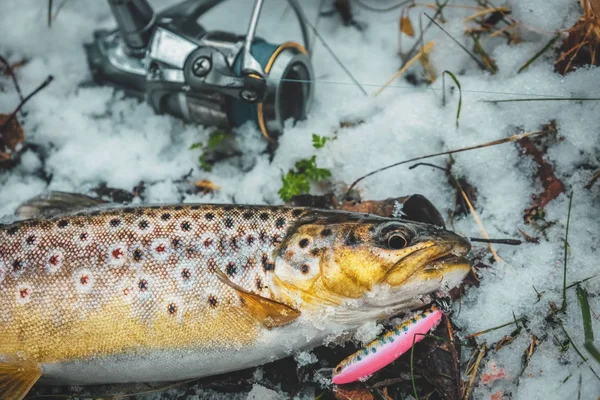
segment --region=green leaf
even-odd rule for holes
[[[212,171],[212,164],[206,161],[205,156],[203,153],[199,158],[199,162],[202,169],[208,172]]]
[[[210,133],[207,147],[210,149],[214,149],[215,148],[228,136],[227,132],[226,132],[222,130],[216,130]]]
[[[189,148],[189,150],[193,150],[199,148],[203,148],[203,143],[197,142],[199,143],[196,143],[192,144]]]
[[[313,133],[312,136],[312,141],[313,147],[317,149],[322,148],[323,148],[328,139],[327,137],[318,135]]]
[[[282,186],[278,193],[282,200],[288,201],[294,196],[307,193],[310,191],[310,183],[305,175],[297,173],[290,171],[282,178]]]

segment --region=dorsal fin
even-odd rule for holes
[[[57,191],[52,191],[47,193],[37,196],[26,201],[19,206],[15,212],[16,216],[27,219],[42,217],[48,218],[57,216],[63,214],[108,204],[109,203],[101,199],[95,198],[86,195]]]
[[[241,298],[245,307],[248,309],[252,316],[258,320],[264,327],[271,328],[281,326],[291,323],[301,315],[300,311],[284,304],[258,295],[247,291],[243,288],[233,282],[220,270],[216,269],[216,275],[222,282],[237,291]]]
[[[10,361],[0,361],[0,395],[3,400],[22,400],[27,394],[42,374],[38,365],[26,360],[12,360]]]

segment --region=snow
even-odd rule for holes
[[[567,284],[598,273],[600,223],[600,183],[588,190],[583,187],[599,167],[600,127],[597,102],[558,101],[491,104],[481,100],[533,97],[597,97],[600,92],[600,68],[582,68],[564,77],[554,73],[552,49],[518,75],[517,70],[552,38],[556,29],[569,29],[579,16],[578,2],[567,0],[509,0],[502,3],[513,10],[511,18],[522,22],[522,43],[508,46],[501,38],[485,39],[482,43],[499,68],[496,76],[482,70],[444,34],[433,26],[424,37],[436,42],[430,60],[440,78],[430,87],[412,85],[400,78],[378,96],[363,96],[318,40],[313,57],[317,81],[314,105],[308,119],[288,128],[271,162],[260,133],[250,125],[239,130],[235,145],[244,155],[216,164],[211,173],[198,166],[199,150],[188,150],[192,143],[207,141],[211,128],[185,124],[169,116],[155,115],[150,107],[107,87],[92,86],[82,45],[91,39],[93,31],[114,24],[106,2],[93,0],[67,1],[50,30],[46,25],[47,2],[36,0],[4,0],[0,17],[0,53],[11,62],[29,61],[16,71],[23,93],[29,93],[51,73],[56,79],[25,106],[20,119],[28,145],[17,167],[0,173],[0,216],[12,214],[19,203],[48,189],[88,193],[101,183],[129,191],[142,180],[146,184],[145,202],[222,202],[282,204],[278,194],[282,175],[299,160],[316,154],[319,167],[330,168],[338,192],[365,172],[405,159],[506,137],[521,131],[534,131],[555,119],[561,140],[549,147],[545,157],[574,198],[570,226]],[[527,328],[510,344],[489,353],[481,367],[506,369],[508,378],[475,387],[475,398],[488,398],[500,389],[516,398],[576,398],[581,383],[581,398],[592,398],[600,394],[600,383],[570,345],[563,353],[555,338],[566,339],[560,327],[546,321],[550,302],[562,303],[563,245],[568,206],[568,195],[561,195],[546,207],[546,220],[553,224],[542,233],[523,223],[523,212],[531,203],[531,195],[541,190],[533,162],[512,143],[455,155],[454,173],[465,177],[479,191],[476,208],[490,237],[520,238],[519,228],[540,239],[539,244],[525,243],[519,247],[494,246],[503,261],[481,271],[481,286],[469,289],[460,304],[454,304],[453,320],[465,335],[513,321],[513,315],[528,318]],[[399,65],[398,10],[379,15],[354,7],[356,19],[367,24],[365,32],[343,26],[337,17],[320,19],[319,31],[341,60],[371,95],[396,72]],[[359,185],[363,199],[377,199],[419,193],[431,200],[446,217],[453,207],[454,193],[442,171],[426,167],[410,170],[404,166],[373,176]],[[269,0],[262,14],[257,34],[275,43],[300,37],[296,22],[283,1]],[[243,33],[252,4],[249,0],[229,0],[202,20],[207,28]],[[567,290],[568,310],[559,316],[576,346],[584,352],[591,367],[600,372],[600,366],[584,351],[582,322],[575,289]],[[455,125],[458,92],[447,89],[447,106],[442,106],[442,71],[452,70],[461,82],[463,102],[458,129]],[[468,9],[446,8],[444,28],[464,43],[462,19],[474,12]],[[9,78],[1,77],[0,113],[11,113],[19,101]],[[186,194],[194,181],[207,178],[222,188],[211,194]],[[453,221],[454,230],[466,236],[481,236],[471,216]],[[600,311],[600,280],[594,278],[581,285],[589,291],[591,310]],[[542,341],[519,379],[521,360],[533,334]],[[512,325],[477,337],[490,346],[515,329]],[[333,137],[322,150],[311,147],[311,133]],[[303,1],[306,17],[315,22],[319,0]],[[415,7],[409,12],[416,30],[422,8]],[[348,120],[365,122],[340,130],[339,122]],[[401,50],[406,51],[414,40],[402,35]],[[256,385],[251,392],[266,396],[265,388]],[[157,9],[174,2],[151,1]],[[422,70],[417,64],[408,71],[419,76]],[[591,319],[595,331],[600,333],[600,321]],[[432,164],[444,165],[447,159],[431,159]],[[477,244],[473,251],[486,252],[486,246]],[[454,1],[449,4],[475,4],[470,0]],[[447,87],[455,85],[446,77]]]

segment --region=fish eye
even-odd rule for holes
[[[398,250],[403,248],[406,247],[408,243],[406,239],[402,236],[398,234],[392,234],[388,239],[387,243],[389,248],[394,250]]]

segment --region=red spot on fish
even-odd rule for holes
[[[60,256],[55,254],[56,255],[52,255],[49,259],[49,263],[55,266],[59,264],[60,260]]]
[[[166,246],[162,243],[158,245],[155,249],[157,252],[161,253],[166,251]]]
[[[123,288],[123,293],[125,296],[129,296],[131,293],[131,288],[125,288],[124,290]]]
[[[80,277],[80,282],[82,285],[86,285],[88,284],[90,279],[88,275],[86,274],[85,274]]]
[[[117,248],[112,251],[112,256],[117,259],[119,259],[125,255],[121,249],[122,248]]]
[[[24,299],[28,297],[31,293],[31,289],[29,288],[23,288],[19,290],[19,294],[22,299]]]
[[[211,239],[206,239],[204,242],[204,246],[208,248],[209,247],[213,244],[213,240]]]

